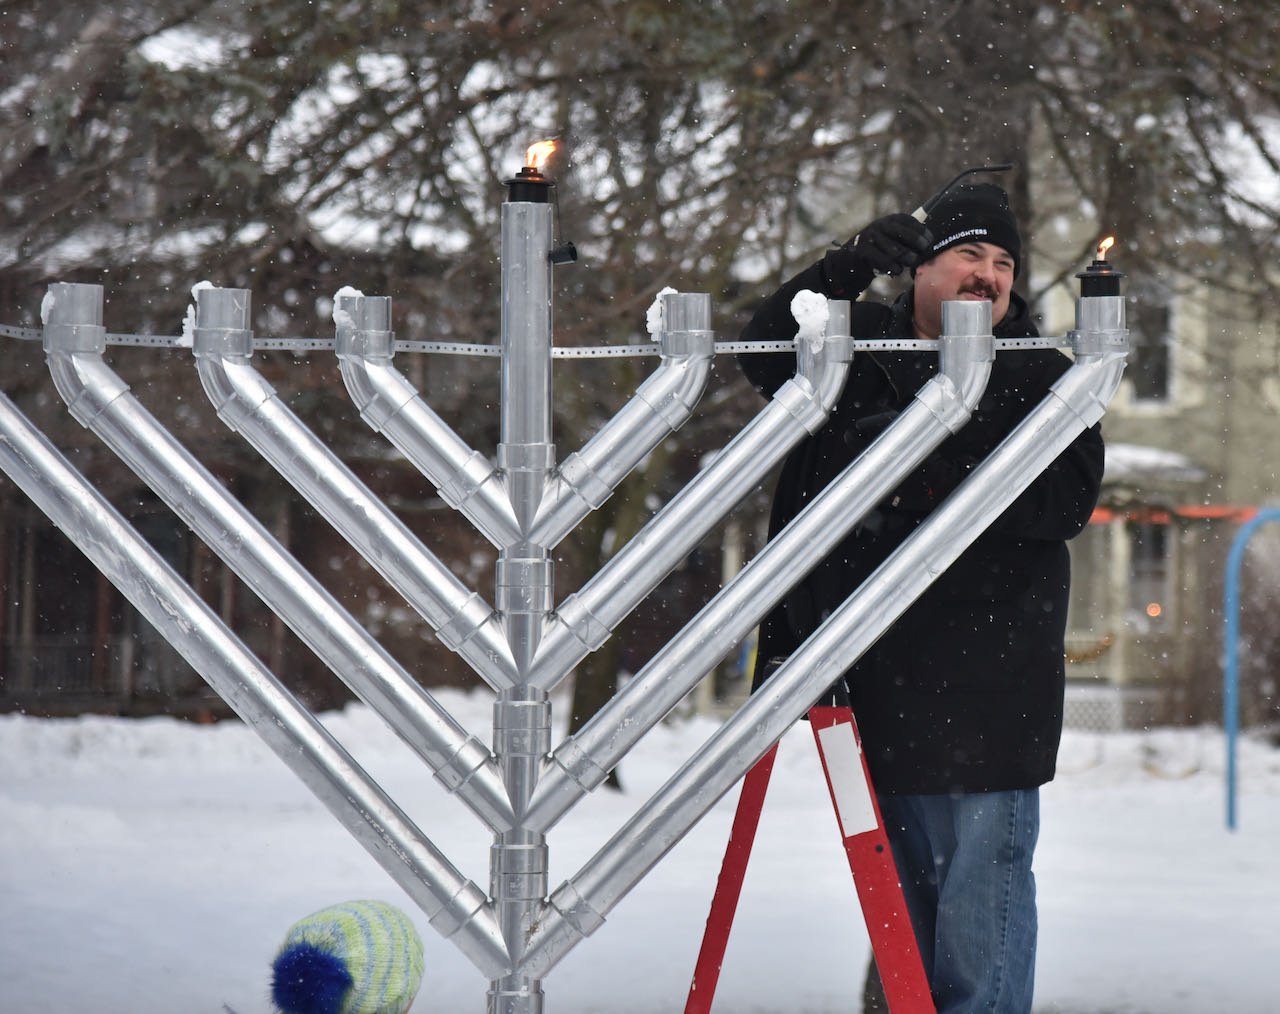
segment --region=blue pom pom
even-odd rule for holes
[[[274,1003],[285,1014],[340,1014],[343,1002],[354,981],[344,962],[330,953],[310,943],[300,942],[288,946],[280,952],[273,963],[272,996]]]

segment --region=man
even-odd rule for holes
[[[853,707],[938,1011],[1030,1012],[1036,939],[1035,887],[1030,863],[1039,829],[1038,786],[1053,778],[1061,730],[1069,563],[1065,541],[1082,531],[1095,505],[1103,469],[1103,444],[1097,426],[1080,435],[840,680]],[[742,334],[746,340],[776,339],[796,333],[789,303],[796,292],[809,288],[833,298],[857,299],[876,276],[911,269],[915,283],[890,306],[868,300],[852,304],[853,337],[939,337],[944,299],[990,299],[996,337],[1035,336],[1024,301],[1011,290],[1021,262],[1021,238],[1005,192],[991,184],[955,186],[934,208],[923,225],[903,213],[882,218],[794,278],[766,300]],[[810,634],[1036,405],[1070,363],[1063,354],[1044,350],[998,352],[985,393],[968,425],[949,438],[797,587],[762,625],[757,684]],[[936,369],[936,357],[918,353],[856,352],[845,390],[825,426],[788,456],[775,491],[770,534],[787,523],[884,429]],[[762,393],[769,395],[793,372],[783,356],[741,355],[743,372]]]

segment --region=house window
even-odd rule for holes
[[[1129,522],[1128,531],[1130,543],[1130,612],[1138,622],[1153,627],[1163,626],[1168,622],[1170,606],[1171,543],[1170,526],[1166,523],[1147,521]]]
[[[1144,293],[1138,292],[1130,298],[1126,320],[1130,331],[1130,349],[1125,374],[1133,385],[1134,399],[1141,402],[1165,402],[1171,398],[1171,351],[1172,345],[1171,308],[1169,299],[1161,294],[1152,292]]]

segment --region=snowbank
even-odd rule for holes
[[[5,1009],[53,1012],[267,1012],[267,964],[289,924],[318,907],[350,898],[382,897],[414,914],[427,946],[427,976],[414,1013],[483,1011],[486,984],[248,729],[234,723],[199,727],[165,719],[39,720],[0,715],[0,902],[6,915],[0,933]],[[1259,1014],[1274,1009],[1274,949],[1280,882],[1270,855],[1280,835],[1280,750],[1247,738],[1241,748],[1241,830],[1223,830],[1223,737],[1213,729],[1066,735],[1058,780],[1046,789],[1038,874],[1042,910],[1037,1011],[1046,1014],[1212,1012]],[[820,1014],[851,1011],[869,949],[808,729],[801,725],[783,743],[718,993],[717,1014]],[[735,789],[545,981],[548,1010],[560,1014],[655,1014],[682,1009],[737,793]],[[486,885],[488,839],[469,812],[438,785],[366,707],[324,716],[327,724],[467,876]],[[706,719],[661,726],[622,765],[625,793],[596,793],[551,832],[552,886],[571,875],[714,728]],[[444,692],[439,697],[463,724],[485,738],[491,712],[488,696]]]

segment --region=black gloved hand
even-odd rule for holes
[[[895,275],[922,262],[930,250],[934,241],[931,233],[924,225],[905,213],[897,213],[874,220],[845,245],[827,253],[824,266],[835,295],[859,293],[866,288],[877,274]]]
[[[932,235],[924,225],[906,213],[897,213],[876,219],[845,245],[854,257],[866,263],[875,273],[895,276],[906,268],[914,267],[922,261],[934,242]]]

